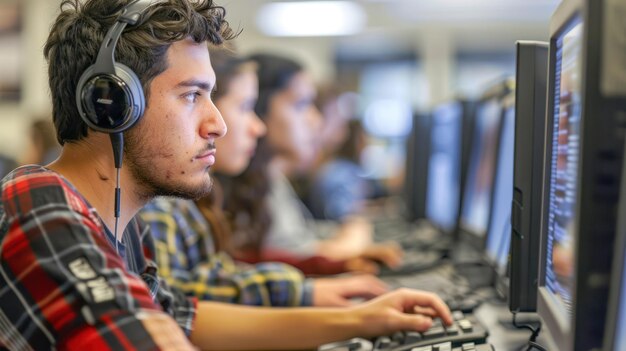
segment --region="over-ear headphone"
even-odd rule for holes
[[[83,121],[91,128],[100,132],[109,133],[113,149],[114,163],[117,170],[114,211],[115,222],[114,233],[116,250],[119,254],[118,241],[118,226],[121,204],[120,171],[122,165],[123,143],[123,132],[133,126],[143,115],[145,108],[145,98],[141,83],[136,74],[128,67],[120,63],[116,63],[114,56],[115,48],[123,31],[127,25],[135,26],[150,5],[164,0],[134,0],[124,7],[116,21],[106,34],[99,50],[95,64],[87,68],[80,77],[76,90],[76,101],[79,113]]]
[[[87,68],[80,77],[76,90],[76,101],[79,113],[82,119],[88,126],[97,131],[114,134],[121,133],[134,125],[144,113],[145,107],[145,98],[141,83],[136,74],[128,67],[120,63],[115,62],[114,54],[115,48],[122,33],[127,25],[132,26],[136,24],[147,9],[160,0],[136,0],[125,6],[113,26],[109,29],[99,50],[95,64]]]

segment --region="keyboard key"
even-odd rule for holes
[[[446,343],[442,343],[434,345],[433,346],[433,351],[452,351],[452,343],[450,342],[444,342]]]
[[[442,321],[439,319],[434,319],[432,323],[431,328],[435,327],[439,327],[443,326]]]
[[[462,345],[462,350],[465,351],[474,351],[475,349],[475,345],[472,341],[472,343],[466,343]]]
[[[391,336],[391,340],[399,344],[403,344],[405,341],[405,333],[401,332],[396,332]]]
[[[452,326],[446,328],[446,335],[455,335],[459,334],[459,329],[456,325],[452,325]]]
[[[417,332],[407,332],[405,336],[404,344],[411,344],[422,340],[423,338],[421,334]]]
[[[473,328],[472,323],[468,320],[464,319],[459,321],[458,320],[458,324],[461,329],[465,332],[471,332]]]
[[[452,314],[454,320],[461,320],[465,318],[463,312],[459,311],[453,311]]]
[[[416,347],[411,349],[410,351],[433,351],[433,350],[432,346],[424,346],[422,347]]]
[[[434,338],[439,337],[445,335],[445,331],[443,327],[434,327],[423,333],[423,337],[426,338]]]
[[[383,350],[387,348],[391,345],[392,342],[390,338],[388,337],[386,337],[382,336],[384,337],[379,337],[376,341],[375,350]]]

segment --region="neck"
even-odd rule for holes
[[[291,176],[294,170],[294,167],[292,167],[292,162],[285,158],[280,156],[276,156],[270,161],[269,166],[271,171],[274,172],[278,171],[279,172],[287,176]]]
[[[76,143],[66,144],[59,158],[48,167],[67,178],[96,210],[109,230],[113,232],[115,228],[115,193],[117,172],[114,163],[111,143],[108,135],[91,131],[88,137]],[[122,167],[120,174],[120,186],[122,190],[120,200],[121,205],[118,226],[118,237],[121,241],[121,234],[129,222],[146,201],[145,197],[140,196],[139,187],[126,168]]]

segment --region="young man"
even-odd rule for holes
[[[57,137],[64,147],[60,158],[46,167],[26,166],[16,170],[3,179],[0,209],[0,347],[12,349],[192,349],[191,342],[202,349],[281,349],[312,348],[322,343],[358,336],[389,334],[399,330],[423,330],[431,326],[431,317],[439,316],[447,323],[451,322],[450,312],[440,299],[431,294],[406,290],[393,292],[356,307],[341,309],[295,309],[277,310],[189,300],[177,290],[168,288],[158,277],[156,267],[150,257],[144,256],[142,240],[150,237],[134,215],[148,201],[157,195],[173,195],[192,199],[205,194],[212,182],[208,172],[216,157],[214,141],[226,133],[224,122],[209,96],[215,82],[206,42],[219,44],[232,33],[223,19],[224,11],[209,0],[180,0],[154,1],[138,17],[124,16],[127,21],[139,20],[121,35],[114,57],[137,74],[146,97],[146,109],[138,123],[125,133],[124,164],[120,176],[122,187],[119,220],[115,217],[116,179],[115,161],[108,135],[88,127],[78,111],[76,89],[83,72],[95,61],[105,35],[137,1],[119,0],[65,0],[45,46]],[[112,112],[114,97],[91,101]],[[106,84],[93,87],[109,92]]]

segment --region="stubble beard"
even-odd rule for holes
[[[165,196],[196,200],[206,196],[210,193],[213,183],[213,179],[209,175],[209,167],[206,168],[207,175],[204,181],[199,185],[183,182],[185,175],[178,179],[172,176],[179,171],[175,169],[154,169],[160,165],[168,165],[167,159],[159,160],[161,152],[151,152],[146,149],[145,145],[149,145],[148,141],[130,131],[124,134],[126,141],[124,147],[125,166],[128,168],[137,185],[136,190],[136,196],[143,201],[147,202],[158,196]],[[191,175],[186,178],[191,180]]]

